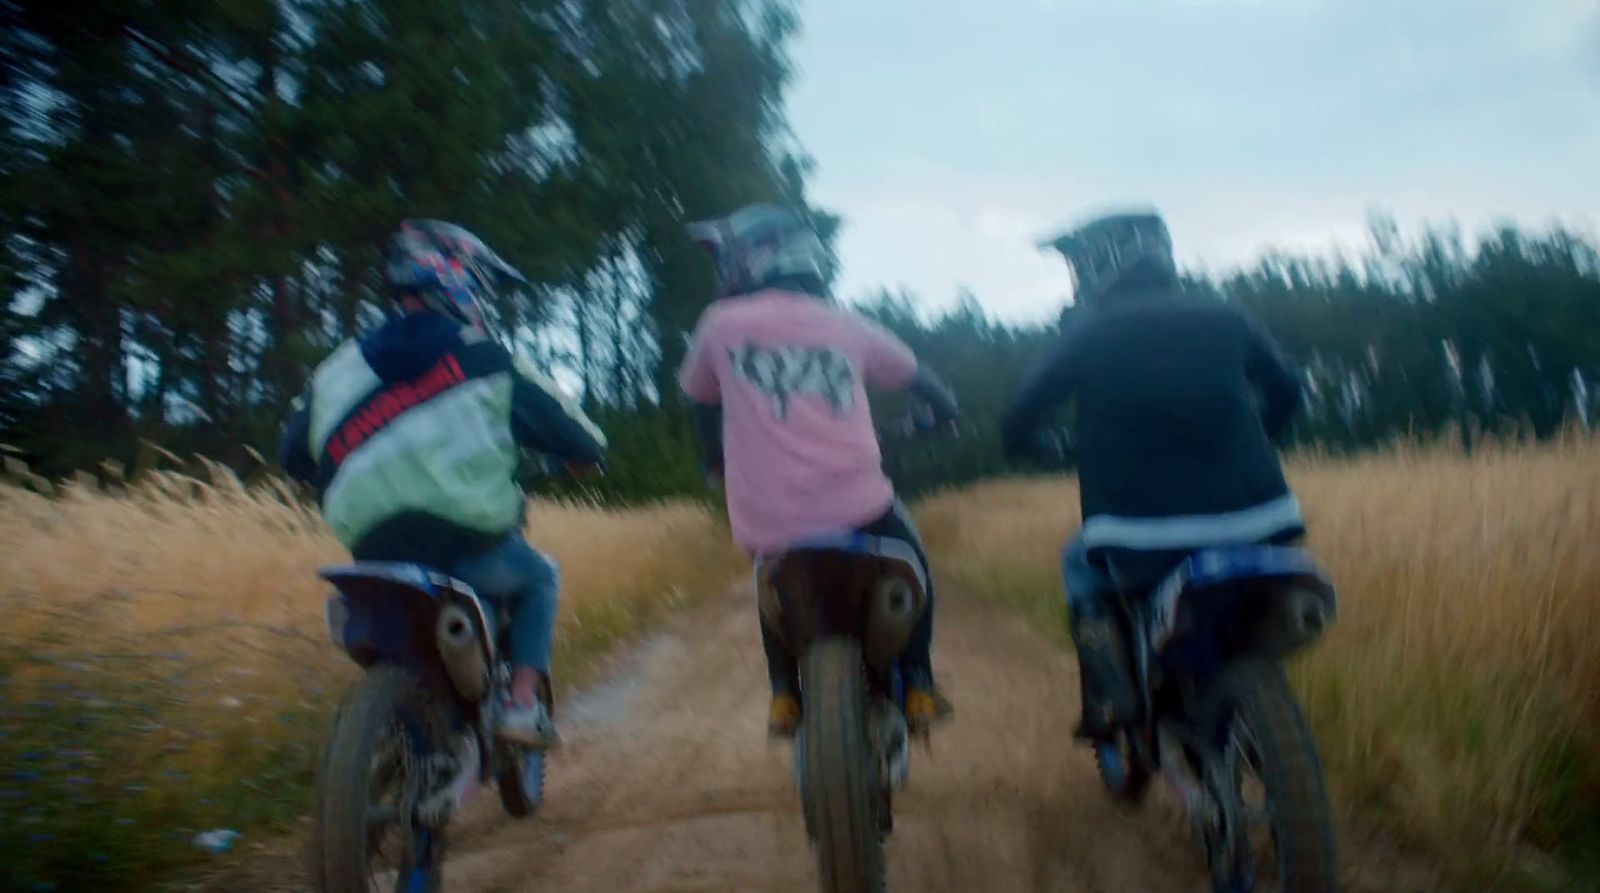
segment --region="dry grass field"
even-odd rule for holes
[[[1600,441],[1575,439],[1547,446],[1489,448],[1469,457],[1441,449],[1403,448],[1350,460],[1302,457],[1290,472],[1308,516],[1312,547],[1341,587],[1341,619],[1332,634],[1291,667],[1340,801],[1363,811],[1478,878],[1555,877],[1554,862],[1595,851],[1600,820]],[[1061,545],[1078,523],[1076,483],[1068,478],[996,481],[939,495],[922,503],[920,516],[937,569],[971,592],[1009,602],[1066,637],[1057,564]]]
[[[124,487],[0,485],[0,853],[0,889],[146,888],[194,855],[192,836],[212,827],[243,828],[246,850],[304,814],[316,749],[334,701],[355,670],[325,640],[317,565],[344,557],[312,512],[270,479],[248,487],[218,468],[192,475],[154,473]],[[1355,459],[1300,458],[1291,472],[1313,529],[1311,545],[1342,587],[1342,619],[1325,641],[1291,667],[1342,809],[1375,819],[1419,848],[1445,858],[1473,890],[1560,885],[1600,837],[1600,442],[1577,439],[1542,446],[1494,448],[1466,457],[1444,450],[1404,447]],[[563,598],[558,634],[558,683],[582,679],[597,658],[691,596],[720,591],[740,564],[717,517],[697,503],[672,503],[627,510],[541,502],[531,512],[530,538],[562,564]],[[966,595],[1003,602],[1065,639],[1056,555],[1078,518],[1074,481],[1052,478],[994,481],[928,498],[918,509],[937,570]]]
[[[95,889],[144,886],[193,853],[190,841],[198,831],[219,827],[245,829],[244,848],[304,812],[317,745],[336,698],[355,670],[326,640],[322,617],[325,589],[314,568],[346,557],[313,513],[272,480],[249,488],[218,467],[195,476],[157,473],[114,491],[81,483],[47,496],[23,486],[0,485],[0,767],[0,889]],[[619,511],[569,504],[535,504],[530,513],[530,539],[558,560],[563,577],[556,683],[578,679],[602,652],[693,595],[721,590],[737,563],[720,522],[701,505],[683,502]]]

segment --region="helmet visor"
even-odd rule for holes
[[[1108,239],[1098,239],[1075,247],[1065,254],[1073,280],[1075,289],[1092,288],[1096,284],[1116,275],[1122,266],[1123,256],[1121,243]]]

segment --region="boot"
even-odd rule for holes
[[[1077,737],[1092,741],[1109,740],[1120,727],[1138,720],[1137,699],[1120,627],[1111,612],[1072,617],[1071,631],[1079,662],[1082,717],[1076,732]]]
[[[771,738],[791,738],[796,734],[802,715],[801,703],[795,695],[785,691],[778,691],[773,694],[769,707],[768,720],[768,733]]]
[[[905,694],[904,713],[908,727],[912,734],[922,734],[939,721],[945,719],[953,713],[953,706],[934,686],[929,684],[918,686],[909,686]]]

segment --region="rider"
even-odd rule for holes
[[[745,207],[727,218],[691,224],[689,234],[712,254],[718,272],[720,297],[701,316],[680,373],[680,386],[694,404],[706,466],[713,476],[724,478],[732,532],[740,545],[757,556],[778,553],[806,537],[849,530],[904,540],[914,546],[926,576],[927,558],[915,528],[884,472],[865,385],[908,390],[929,404],[935,425],[952,423],[958,410],[952,393],[897,337],[824,298],[825,247],[802,213],[789,208],[759,204]],[[912,729],[924,729],[950,709],[935,688],[930,655],[934,607],[930,585],[929,602],[900,661],[906,688],[905,714]],[[797,662],[765,623],[760,624],[772,691],[768,730],[781,737],[794,733],[801,717]]]
[[[1063,315],[1059,344],[1020,392],[1003,423],[1003,439],[1009,455],[1036,453],[1043,415],[1060,404],[1075,401],[1074,445],[1081,490],[1082,528],[1063,554],[1063,572],[1080,669],[1083,714],[1078,735],[1096,744],[1108,741],[1118,726],[1137,718],[1137,699],[1110,601],[1116,593],[1151,586],[1195,548],[1221,545],[1292,541],[1304,533],[1300,507],[1290,491],[1271,441],[1284,432],[1300,401],[1300,382],[1271,337],[1227,304],[1181,296],[1169,233],[1157,212],[1143,211],[1097,217],[1047,243],[1065,256],[1075,280],[1075,310]]]
[[[418,562],[437,568],[501,604],[509,613],[509,652],[514,668],[509,701],[496,726],[499,737],[531,747],[554,742],[548,675],[558,594],[557,567],[527,543],[521,532],[525,498],[514,477],[522,447],[545,452],[580,470],[601,464],[606,438],[527,358],[500,345],[485,318],[483,305],[499,280],[526,281],[478,238],[456,224],[408,219],[390,241],[385,272],[394,311],[384,324],[365,337],[347,341],[315,369],[306,397],[297,401],[284,433],[280,458],[287,473],[316,487],[327,524],[357,560]]]

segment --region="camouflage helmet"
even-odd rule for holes
[[[726,217],[690,223],[687,228],[690,237],[710,253],[717,267],[720,296],[731,296],[751,293],[779,282],[802,283],[810,290],[820,292],[824,284],[828,250],[804,214],[796,209],[772,204],[751,204]]]

